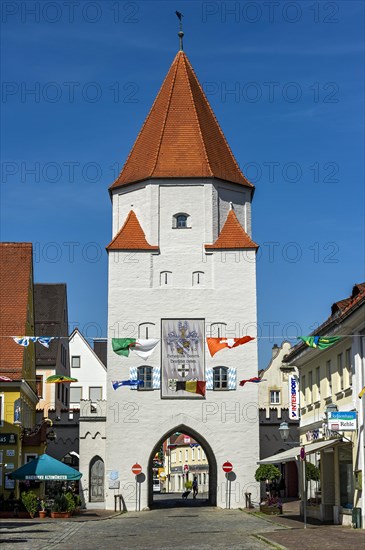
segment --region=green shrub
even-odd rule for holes
[[[37,512],[38,508],[38,501],[37,497],[35,493],[31,491],[27,492],[23,492],[21,496],[22,501],[27,511],[30,515],[33,518]]]
[[[185,484],[185,488],[188,490],[192,490],[192,481],[186,481]]]
[[[66,511],[71,513],[75,511],[76,506],[73,494],[69,492],[67,493],[66,493],[65,497],[67,501],[67,509]]]
[[[52,506],[52,512],[67,512],[68,510],[68,500],[65,495],[61,494],[56,497]]]

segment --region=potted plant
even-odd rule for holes
[[[70,517],[73,513],[76,507],[74,496],[71,492],[67,492],[65,495],[66,501],[67,499],[67,510],[65,510],[69,513]]]
[[[47,516],[46,505],[44,500],[42,498],[39,502],[39,504],[40,508],[38,513],[40,518],[43,519]]]
[[[23,492],[21,496],[22,501],[25,507],[31,518],[34,518],[37,512],[38,508],[38,500],[37,495],[32,491],[28,491],[30,492]]]
[[[68,501],[65,495],[61,494],[56,497],[52,506],[51,513],[51,517],[54,518],[63,518],[70,517],[70,513],[67,510],[68,505]]]
[[[282,504],[278,493],[277,482],[281,475],[280,470],[276,466],[269,464],[261,464],[255,473],[255,477],[256,481],[266,482],[266,497],[260,505],[260,511],[267,514],[274,515],[282,514]]]

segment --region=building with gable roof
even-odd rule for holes
[[[252,239],[251,208],[254,187],[242,173],[185,53],[180,50],[175,58],[119,176],[109,189],[112,205],[112,239],[107,248],[109,260],[107,414],[102,406],[91,423],[92,414],[86,410],[80,421],[80,468],[90,474],[82,478],[83,490],[91,495],[96,485],[103,485],[104,495],[99,494],[100,506],[114,508],[114,497],[120,495],[127,509],[134,509],[135,499],[130,490],[134,477],[130,467],[138,460],[147,479],[141,488],[141,508],[153,505],[153,460],[162,443],[177,431],[196,440],[203,448],[209,464],[209,503],[225,507],[226,478],[220,466],[228,459],[232,461],[236,478],[232,483],[232,508],[245,506],[245,491],[258,495],[259,488],[254,478],[259,452],[257,408],[257,384],[238,387],[237,377],[248,379],[257,375],[257,345],[255,340],[234,349],[224,349],[211,358],[204,337],[235,338],[248,335],[256,338],[256,245]],[[131,349],[120,356],[112,351],[112,338],[159,339],[160,343],[145,361]],[[186,391],[186,381],[207,382],[205,395]],[[112,389],[113,380],[142,380],[145,385]],[[99,435],[97,453],[83,452],[87,438],[94,439]],[[98,473],[92,469],[97,462]]]

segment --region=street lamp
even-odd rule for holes
[[[280,424],[279,431],[281,437],[283,441],[286,441],[288,439],[289,435],[290,429],[287,422],[286,423],[285,421]]]

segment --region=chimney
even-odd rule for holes
[[[107,365],[107,340],[106,338],[100,339],[95,338],[94,340],[93,338],[93,343],[94,351],[106,368]]]

